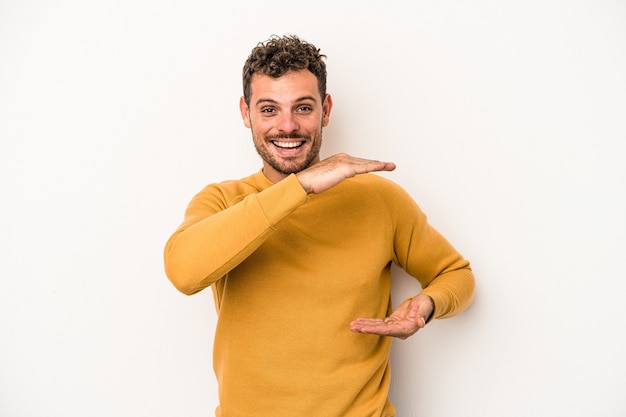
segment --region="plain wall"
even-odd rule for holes
[[[0,0],[0,239],[2,262],[0,301],[0,416],[5,417],[135,417],[210,416],[218,402],[211,355],[215,313],[210,290],[188,297],[177,292],[164,275],[161,256],[165,241],[179,224],[190,197],[210,182],[242,177],[261,167],[238,111],[241,67],[252,47],[272,34],[294,33],[318,45],[328,57],[329,87],[335,106],[325,136],[324,157],[342,150],[358,156],[395,161],[398,170],[384,175],[397,181],[413,195],[435,226],[471,261],[478,282],[475,303],[456,318],[435,321],[407,341],[394,340],[392,397],[400,417],[577,417],[626,415],[626,341],[624,328],[626,281],[626,169],[623,160],[626,131],[626,3],[620,0],[466,1],[226,2],[220,5],[198,0],[126,1]],[[419,290],[410,278],[397,270],[393,277],[395,302]]]

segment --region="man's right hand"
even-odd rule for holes
[[[393,171],[396,167],[394,163],[353,157],[345,153],[341,153],[323,160],[296,174],[296,176],[302,186],[309,194],[313,193],[317,194],[327,190],[336,185],[345,179],[353,177],[360,174],[377,171]]]

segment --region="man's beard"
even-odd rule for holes
[[[276,171],[284,175],[288,175],[299,172],[309,167],[319,154],[322,142],[322,133],[320,130],[311,142],[312,146],[305,158],[302,162],[298,162],[290,159],[291,158],[278,158],[263,146],[257,146],[257,140],[253,141],[257,152],[263,160],[271,166]],[[280,135],[265,136],[263,144],[271,143],[272,140],[281,139],[308,139],[307,136],[296,134],[284,134]]]

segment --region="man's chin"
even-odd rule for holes
[[[285,175],[295,174],[298,173],[307,168],[306,166],[300,166],[296,167],[278,167],[281,168],[276,170],[279,172]]]
[[[297,162],[293,161],[285,163],[283,160],[283,163],[276,163],[272,165],[274,169],[282,174],[287,175],[294,174],[299,172],[307,168],[311,164],[305,161],[303,162]]]

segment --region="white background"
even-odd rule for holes
[[[178,293],[163,274],[162,251],[192,195],[209,182],[246,176],[261,165],[238,113],[241,68],[252,46],[272,34],[295,33],[319,46],[328,57],[329,89],[336,103],[325,137],[324,157],[339,151],[397,162],[397,171],[385,175],[405,186],[436,225],[471,262],[478,282],[474,306],[454,319],[436,321],[408,341],[394,341],[392,397],[400,417],[626,416],[626,342],[623,320],[626,315],[626,169],[623,161],[626,132],[626,1],[597,0],[329,2],[213,2],[196,0],[134,1],[0,0],[0,245],[2,289],[0,293],[0,415],[4,417],[134,417],[211,416],[218,401],[210,357],[215,314],[209,290],[190,297]],[[396,301],[418,290],[414,282],[398,271],[394,277]]]

